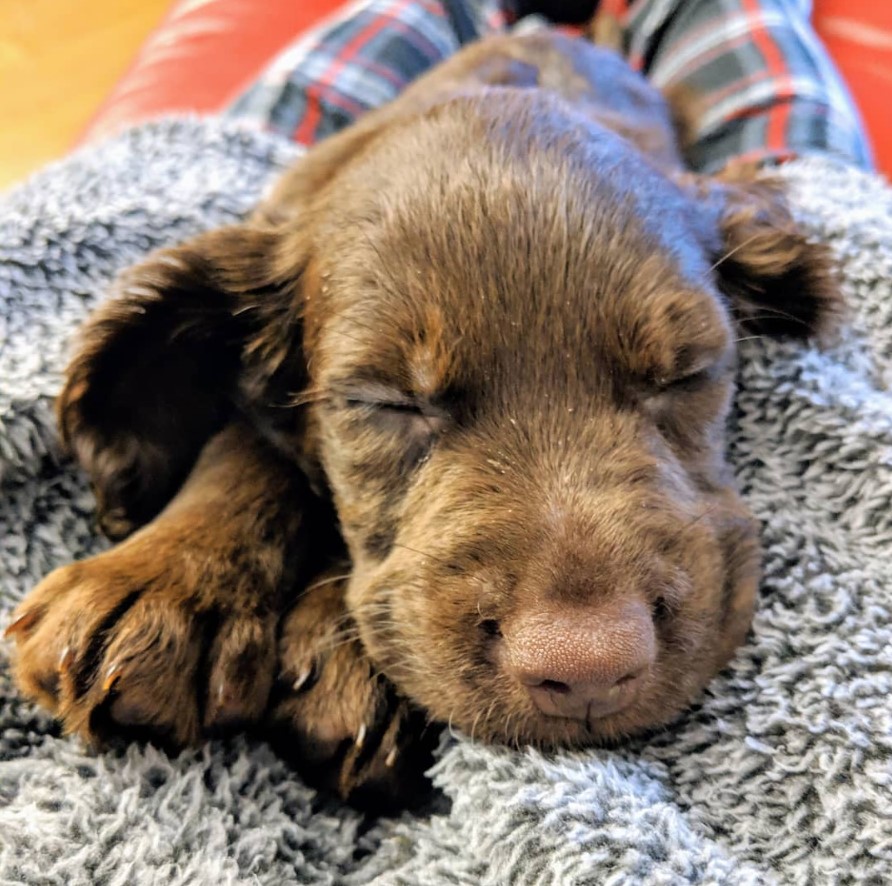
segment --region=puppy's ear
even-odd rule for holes
[[[372,112],[347,130],[320,143],[290,169],[247,223],[206,233],[178,247],[159,251],[120,277],[112,297],[97,310],[85,326],[57,407],[63,440],[90,474],[97,497],[101,528],[113,539],[122,538],[154,517],[180,487],[205,443],[237,409],[248,414],[271,442],[292,444],[300,432],[291,403],[306,384],[306,369],[302,354],[302,280],[308,260],[309,220],[336,189],[329,187],[342,169],[381,133],[385,125],[411,105],[397,101],[393,107]]]
[[[275,230],[241,225],[204,234],[176,248],[159,251],[118,278],[113,295],[95,312],[83,329],[57,408],[63,440],[90,474],[97,494],[102,529],[112,538],[121,538],[153,517],[173,495],[190,470],[205,442],[221,427],[236,407],[246,359],[247,344],[262,331],[270,312],[281,314],[293,299],[301,267],[301,255],[289,263],[281,259],[282,235]],[[298,331],[290,339],[300,344]]]
[[[705,198],[709,206],[713,230],[718,230],[718,240],[712,244],[714,267],[720,288],[729,297],[736,322],[753,334],[801,338],[819,337],[833,330],[841,315],[843,306],[838,274],[827,245],[812,242],[793,217],[787,200],[786,187],[781,179],[761,176],[747,166],[710,179],[700,179],[700,198]]]

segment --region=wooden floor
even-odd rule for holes
[[[80,135],[100,103],[126,69],[148,33],[155,27],[172,0],[0,0],[0,181],[0,190],[66,151]]]

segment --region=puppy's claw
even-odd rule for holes
[[[393,768],[395,764],[397,759],[398,751],[397,747],[393,747],[390,751],[385,759],[384,764],[388,768]]]
[[[107,694],[113,689],[120,679],[122,675],[123,669],[118,662],[109,666],[101,687],[102,694]]]
[[[41,615],[36,611],[32,611],[24,614],[11,623],[4,632],[4,638],[10,638],[16,635],[26,633],[30,630],[39,619]]]
[[[65,646],[61,651],[58,662],[58,671],[63,675],[69,672],[75,660],[75,654],[70,646]]]
[[[215,698],[206,718],[206,725],[210,728],[216,730],[227,730],[232,728],[237,724],[244,722],[246,716],[242,698],[230,683],[221,682],[214,694]]]
[[[367,733],[367,727],[364,722],[359,728],[355,737],[354,742],[357,751],[361,751],[364,745]]]
[[[308,667],[301,672],[295,680],[292,687],[295,692],[300,691],[302,687],[306,684],[309,679],[312,672],[312,668]]]

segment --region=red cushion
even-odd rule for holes
[[[888,176],[892,176],[892,116],[889,111],[889,97],[892,92],[892,3],[886,0],[814,0],[814,21],[816,29],[839,67],[861,112],[870,135],[878,168]]]
[[[273,56],[299,35],[345,5],[345,0],[183,0],[174,4],[158,28],[149,38],[136,57],[130,69],[99,109],[88,128],[84,138],[90,138],[116,131],[127,125],[167,113],[217,111],[249,83]]]

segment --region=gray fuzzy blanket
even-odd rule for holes
[[[892,883],[892,393],[892,192],[874,178],[814,159],[787,167],[803,217],[839,251],[853,318],[840,344],[827,352],[758,340],[745,340],[733,453],[741,484],[764,525],[766,577],[751,639],[695,710],[653,742],[618,751],[546,756],[483,748],[459,738],[442,748],[434,779],[452,804],[426,816],[367,823],[352,811],[321,801],[263,746],[236,741],[171,758],[149,747],[93,757],[60,733],[51,719],[17,697],[0,659],[0,884],[463,884]],[[153,248],[238,217],[295,153],[290,146],[219,123],[180,120],[141,128],[47,170],[0,202],[0,625],[7,623],[9,609],[48,569],[99,549],[91,528],[91,497],[81,476],[57,457],[51,406],[70,333],[102,294],[113,273]]]

